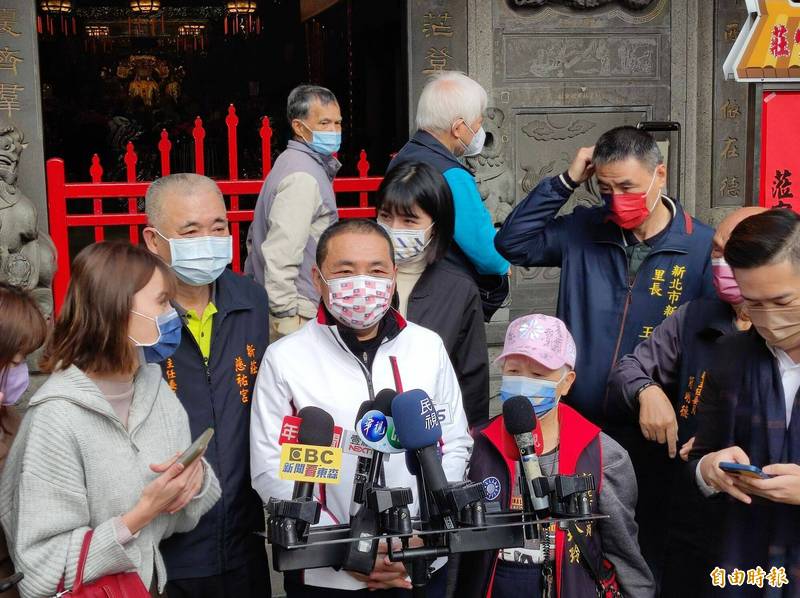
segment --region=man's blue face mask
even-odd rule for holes
[[[331,131],[317,131],[313,130],[304,123],[300,121],[307,130],[311,132],[312,136],[311,141],[304,141],[313,150],[323,155],[328,156],[333,154],[339,151],[341,144],[342,136],[341,132]]]
[[[554,381],[523,376],[503,376],[500,391],[501,401],[505,401],[515,396],[526,396],[533,405],[537,418],[544,416],[556,406],[560,398],[557,391],[557,387],[566,377],[566,371],[558,381]]]

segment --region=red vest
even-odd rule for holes
[[[557,408],[559,421],[559,447],[558,470],[560,474],[591,473],[594,477],[598,496],[602,489],[602,453],[598,427],[587,420],[576,411],[563,403],[559,403]],[[596,596],[596,584],[584,566],[578,559],[578,548],[568,537],[567,532],[558,529],[556,533],[556,562],[555,567],[557,596],[571,597]],[[516,462],[507,458],[507,452],[503,447],[515,443],[505,430],[503,418],[499,416],[481,432],[489,439],[502,455],[508,472],[509,488],[513,483],[516,472]],[[587,534],[587,541],[595,546],[596,552],[601,553],[601,544],[596,522],[592,522],[591,528],[580,525]],[[492,567],[492,577],[487,590],[487,598],[491,598],[496,562],[496,558]],[[597,513],[597,496],[594,496],[592,502],[592,511]],[[507,508],[511,507],[510,493]]]

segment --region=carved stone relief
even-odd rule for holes
[[[626,8],[633,10],[641,10],[647,8],[656,1],[654,0],[509,0],[509,5],[513,8],[536,8],[548,5],[560,5],[579,10],[586,10],[598,8],[610,4],[618,4]]]
[[[478,156],[466,158],[467,164],[474,175],[482,198],[496,225],[502,224],[513,208],[515,201],[515,188],[514,175],[508,165],[506,156],[509,138],[507,132],[503,128],[505,117],[504,112],[498,108],[489,107],[483,122],[483,127],[486,133],[486,139],[483,151]]]
[[[548,79],[569,80],[617,79],[621,77],[631,79],[655,79],[659,77],[660,49],[657,37],[644,35],[628,35],[611,37],[591,35],[552,35],[544,34],[530,35],[511,34],[503,36],[505,75],[506,81],[519,81]]]

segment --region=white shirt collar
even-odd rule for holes
[[[770,351],[775,357],[778,363],[781,373],[800,368],[800,363],[795,363],[789,355],[783,350],[767,343],[767,346]]]

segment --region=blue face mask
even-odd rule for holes
[[[323,155],[328,156],[333,154],[339,151],[341,144],[342,136],[341,132],[329,131],[317,131],[313,130],[304,123],[302,123],[312,134],[312,138],[310,142],[306,140],[306,144],[315,151]]]
[[[169,243],[171,258],[171,267],[179,279],[190,286],[202,286],[212,283],[222,274],[226,267],[232,260],[232,239],[231,235],[178,238],[169,239],[156,230],[159,235]]]
[[[158,332],[158,337],[153,343],[147,344],[141,343],[130,337],[136,345],[143,348],[145,359],[147,363],[159,363],[165,360],[174,354],[180,344],[182,321],[177,311],[173,307],[170,310],[155,318],[146,315],[132,310],[132,313],[136,314],[151,321],[155,322]]]
[[[502,376],[500,395],[503,402],[515,396],[526,396],[532,404],[537,417],[542,417],[556,406],[560,398],[557,393],[557,387],[565,378],[566,372],[558,382],[521,376]]]

